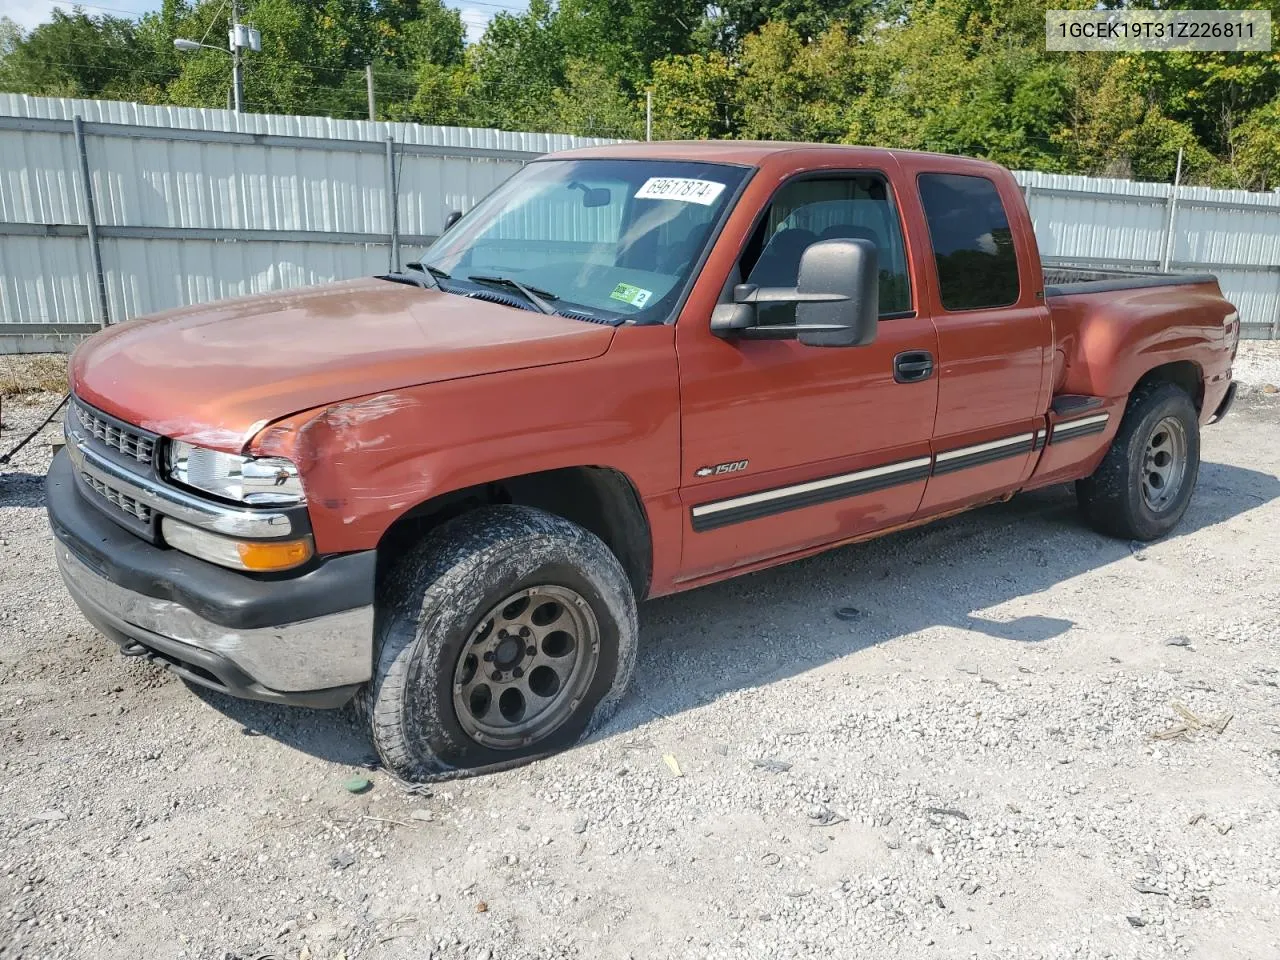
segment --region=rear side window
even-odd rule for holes
[[[1013,305],[1019,298],[1019,273],[1012,235],[1006,214],[994,183],[985,177],[947,174],[921,174],[918,182],[936,264],[942,305],[948,312]]]

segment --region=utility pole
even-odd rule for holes
[[[376,104],[374,80],[372,64],[367,64],[365,69],[367,93],[368,111],[368,117],[370,121],[376,121]]]
[[[231,56],[233,67],[232,85],[228,93],[228,107],[238,113],[243,113],[244,97],[241,51],[245,48],[258,53],[261,49],[261,37],[259,31],[252,27],[243,25],[239,23],[240,9],[239,0],[232,0],[231,24],[228,33],[228,46],[224,47],[206,44],[202,41],[179,37],[173,40],[175,49],[186,52],[194,52],[205,49],[216,50]]]
[[[1169,271],[1175,246],[1176,236],[1175,230],[1176,226],[1177,203],[1183,157],[1183,150],[1180,146],[1178,151],[1174,184],[1170,196],[1168,216],[1166,228],[1165,246],[1161,269],[1164,273]]]
[[[653,102],[652,91],[646,91],[646,141],[652,141],[652,116]]]
[[[243,90],[243,78],[241,58],[239,29],[240,7],[239,0],[232,0],[231,52],[233,59],[234,112],[242,114],[244,97]]]

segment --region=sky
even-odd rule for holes
[[[470,41],[479,39],[488,21],[495,13],[505,9],[524,9],[525,0],[446,0],[447,4],[460,10]],[[29,29],[49,19],[53,9],[57,6],[69,11],[74,4],[65,0],[0,0],[0,15],[9,17],[25,29]],[[160,0],[106,0],[106,6],[85,2],[79,4],[87,13],[134,17],[160,7]]]

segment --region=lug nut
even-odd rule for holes
[[[493,651],[485,651],[483,655],[483,659],[487,662],[491,662],[494,656]]]
[[[530,646],[526,648],[526,654],[529,656],[535,656],[537,651],[535,646],[530,645]]]
[[[530,628],[527,626],[522,626],[519,631],[521,637],[528,637],[530,634]]]
[[[498,634],[499,638],[504,639],[508,637],[509,635],[508,631],[504,628],[500,628]]]
[[[513,675],[517,680],[523,676],[523,669],[519,667],[515,667],[513,670]]]
[[[491,679],[494,681],[501,681],[502,677],[501,671],[494,670],[491,675]]]

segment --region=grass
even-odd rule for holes
[[[68,357],[63,354],[0,355],[0,397],[6,398],[45,392],[64,393],[67,389],[66,369]]]

